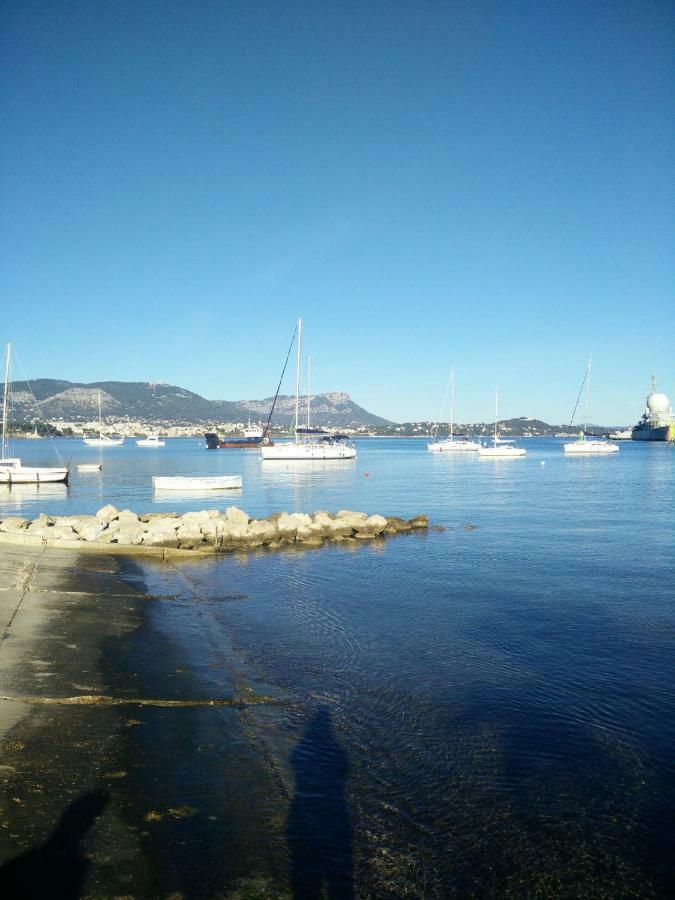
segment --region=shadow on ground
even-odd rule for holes
[[[16,900],[36,900],[49,897],[55,900],[76,900],[81,897],[84,880],[90,864],[79,843],[108,804],[108,795],[102,792],[93,792],[76,799],[66,810],[48,840],[42,845],[29,850],[10,861],[0,866],[0,897]]]
[[[293,896],[302,900],[324,897],[348,900],[354,896],[352,849],[352,832],[345,791],[348,768],[347,755],[334,736],[329,710],[323,706],[316,713],[292,755],[292,765],[295,776],[295,793],[291,804],[287,825],[287,837],[291,854],[291,877]]]

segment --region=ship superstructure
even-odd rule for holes
[[[652,389],[646,400],[646,408],[640,420],[632,430],[632,440],[655,441],[675,441],[675,418],[667,396],[663,393],[658,392],[656,388],[656,377],[652,374]]]

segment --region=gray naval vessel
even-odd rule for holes
[[[675,441],[675,418],[667,396],[663,393],[658,392],[656,386],[656,376],[652,375],[651,391],[647,398],[645,410],[640,420],[633,428],[631,434],[631,440],[671,442]]]

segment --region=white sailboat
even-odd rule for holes
[[[477,452],[480,448],[480,444],[465,438],[454,438],[454,367],[452,367],[450,378],[450,429],[449,438],[441,440],[434,440],[427,444],[428,450],[432,452]],[[439,429],[437,424],[436,431]]]
[[[98,395],[98,408],[99,430],[99,436],[96,438],[83,438],[83,441],[87,446],[102,447],[121,446],[124,442],[124,438],[113,438],[103,435],[102,430],[101,403],[101,395],[99,390]]]
[[[161,440],[159,433],[155,433],[146,436],[146,438],[137,440],[136,442],[137,446],[142,447],[156,448],[165,446],[165,441]]]
[[[5,378],[3,397],[2,441],[0,464],[0,483],[9,485],[18,484],[64,483],[68,482],[69,470],[67,466],[55,467],[46,467],[24,466],[20,458],[8,456],[9,414],[9,393],[11,365],[11,343],[8,343],[6,355]]]
[[[589,358],[585,380],[586,387],[584,423],[583,430],[580,432],[577,440],[563,445],[564,453],[568,455],[603,455],[617,453],[619,450],[619,446],[611,441],[598,439],[587,439],[586,435],[588,424],[588,410],[592,360]]]
[[[307,427],[300,427],[300,380],[302,320],[298,318],[297,331],[296,392],[294,442],[275,443],[274,445],[261,447],[261,460],[340,460],[355,459],[357,455],[355,448],[346,443],[342,439],[323,430],[311,427],[311,400],[309,384],[307,398]]]
[[[521,458],[526,456],[526,449],[512,446],[514,441],[510,439],[501,439],[498,434],[498,401],[499,393],[497,387],[495,401],[495,412],[494,435],[492,441],[492,446],[481,446],[478,452],[480,457],[495,458]]]

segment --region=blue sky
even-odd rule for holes
[[[0,96],[3,137],[0,146],[0,299],[5,312],[0,340],[12,340],[28,376],[90,381],[105,379],[167,381],[213,398],[263,397],[273,393],[296,316],[303,315],[315,390],[344,390],[372,411],[396,420],[436,417],[452,362],[457,371],[457,417],[465,421],[491,418],[495,383],[500,385],[503,415],[530,415],[557,422],[568,420],[589,354],[594,358],[591,420],[629,423],[640,415],[652,370],[675,402],[673,287],[673,47],[675,8],[668,2],[280,2],[21,2],[0,4]]]

